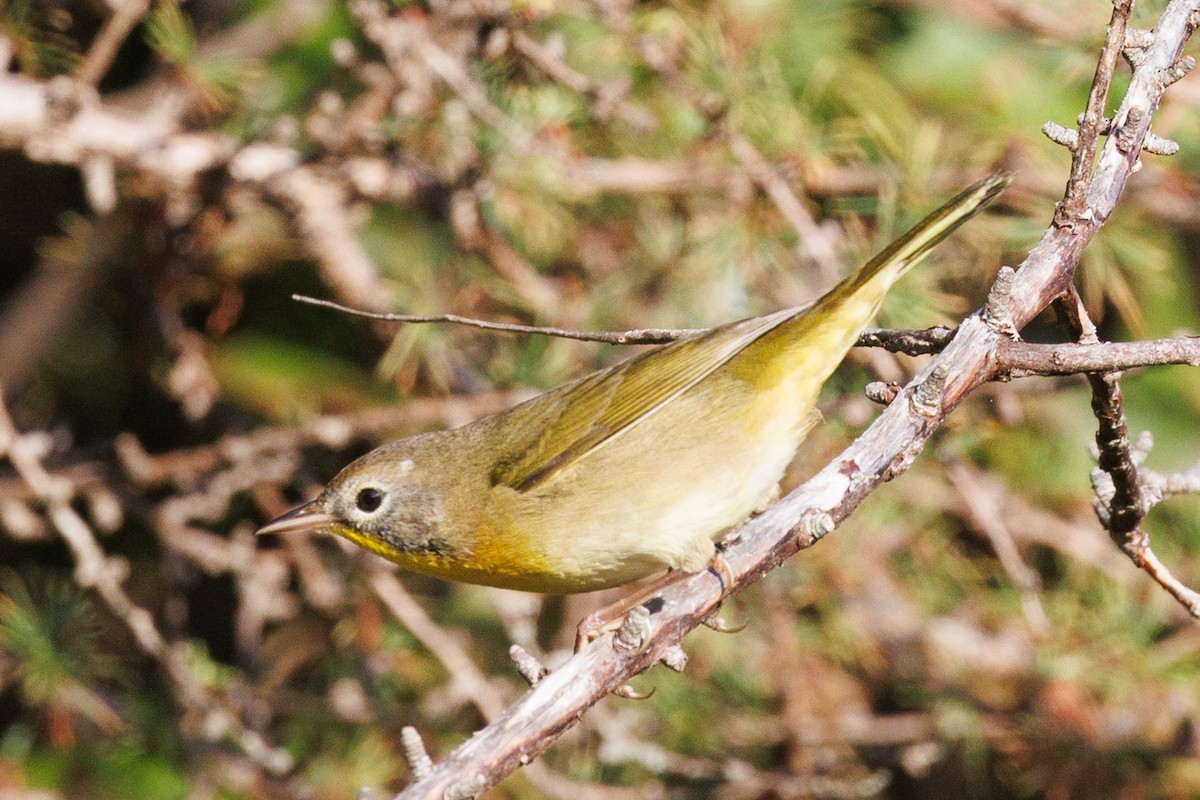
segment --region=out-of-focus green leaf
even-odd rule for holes
[[[212,366],[225,394],[273,419],[286,420],[318,413],[358,408],[388,400],[390,393],[367,373],[331,356],[289,341],[249,335],[226,339],[212,352]]]

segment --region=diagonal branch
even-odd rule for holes
[[[107,72],[119,50],[134,28],[150,9],[150,0],[123,0],[116,4],[114,11],[101,29],[75,74],[75,78],[79,83],[95,87]]]

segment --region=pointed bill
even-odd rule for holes
[[[319,510],[314,500],[287,512],[261,527],[256,531],[256,535],[285,533],[289,532],[314,530],[324,527],[334,520],[331,516]]]

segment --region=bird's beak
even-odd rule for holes
[[[256,531],[256,535],[286,533],[286,532],[314,530],[326,526],[334,520],[331,516],[319,510],[316,501],[312,501],[287,512],[261,527]]]

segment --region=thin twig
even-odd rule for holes
[[[463,647],[436,624],[404,588],[391,569],[379,561],[372,564],[371,586],[375,593],[388,609],[446,668],[458,694],[475,705],[484,719],[490,722],[500,715],[505,707],[505,700],[470,658]]]
[[[1001,565],[1019,592],[1023,611],[1030,629],[1035,636],[1043,637],[1050,631],[1050,625],[1041,602],[1041,581],[1037,573],[1024,562],[1017,547],[1010,527],[1006,521],[1000,492],[983,476],[962,461],[955,461],[948,465],[948,473],[952,484],[961,498],[971,524],[988,539]]]
[[[1104,112],[1114,71],[1124,43],[1127,24],[1132,7],[1132,0],[1114,0],[1112,15],[1084,113],[1079,124],[1077,145],[1073,148],[1071,170],[1065,198],[1056,210],[1055,223],[1061,225],[1071,224],[1084,212],[1093,172],[1095,146],[1105,126]]]
[[[1098,469],[1093,473],[1094,508],[1101,522],[1121,551],[1172,595],[1193,617],[1200,617],[1200,595],[1182,584],[1159,560],[1151,548],[1148,534],[1141,526],[1142,519],[1165,494],[1166,487],[1138,468],[1143,457],[1130,442],[1119,381],[1120,370],[1134,366],[1118,356],[1099,362],[1076,361],[1075,366],[1089,367],[1087,378],[1092,391],[1092,406],[1099,425],[1096,437]],[[1054,304],[1060,323],[1080,339],[1081,344],[1072,346],[1079,355],[1110,348],[1131,349],[1126,345],[1098,344],[1095,328],[1078,293],[1072,288]],[[1156,355],[1168,358],[1190,352],[1193,357],[1161,362],[1196,364],[1198,338],[1131,343],[1144,349],[1143,356]],[[1062,364],[1073,360],[1069,353],[1058,360]]]
[[[996,356],[996,371],[1007,378],[1062,375],[1160,365],[1200,365],[1200,337],[1178,337],[1133,342],[1081,344],[1040,344],[1008,339],[999,340]],[[573,340],[620,345],[648,345],[663,344],[703,333],[708,329],[672,329],[648,328],[619,331],[587,331],[492,321],[452,314],[420,315],[365,311],[348,307],[333,301],[294,294],[294,300],[370,319],[412,324],[431,323],[459,324],[486,330],[526,335],[544,335]],[[921,330],[867,329],[861,333],[857,346],[876,347],[910,355],[924,355],[941,351],[954,336],[954,331],[943,327]]]
[[[508,701],[498,687],[475,663],[454,635],[440,627],[405,589],[394,573],[394,568],[375,559],[371,566],[371,585],[376,595],[409,632],[429,650],[448,672],[455,692],[476,707],[483,718],[490,722],[503,712]],[[648,800],[657,793],[649,790],[627,789],[612,793],[568,779],[554,773],[539,762],[528,765],[526,772],[528,779],[545,794],[565,800],[576,800],[593,796],[607,800]],[[417,779],[425,776],[414,774]]]
[[[1051,376],[1108,371],[1121,371],[1139,367],[1161,365],[1181,365],[1200,366],[1200,337],[1180,337],[1130,342],[1097,343],[1035,344],[1021,341],[1001,340],[996,357],[998,369],[1012,377],[1035,375]]]
[[[117,4],[113,14],[107,20],[89,49],[87,54],[75,73],[76,81],[89,86],[96,86],[107,72],[118,51],[133,29],[149,10],[151,0],[123,0]]]
[[[1159,559],[1150,547],[1147,536],[1145,544],[1130,554],[1136,564],[1148,574],[1179,602],[1193,617],[1200,618],[1200,594],[1179,581]]]
[[[750,141],[739,131],[731,130],[728,136],[730,149],[751,178],[755,181],[773,202],[781,214],[795,229],[799,242],[798,249],[805,258],[813,262],[825,277],[834,276],[841,266],[835,237],[819,225],[789,185]]]
[[[349,307],[333,301],[293,293],[292,299],[298,301],[369,319],[397,322],[408,324],[441,323],[456,324],[487,330],[525,335],[543,335],[579,341],[620,345],[659,345],[701,334],[710,329],[680,329],[646,328],[617,331],[590,331],[492,321],[452,314],[420,315],[368,311]],[[953,337],[953,331],[942,326],[923,330],[866,329],[860,335],[858,346],[882,348],[911,355],[922,355],[940,351]]]
[[[365,318],[405,323],[449,323],[508,333],[543,335],[580,341],[625,345],[642,344],[662,344],[704,332],[705,329],[636,329],[625,331],[586,331],[498,322],[466,317],[454,314],[416,315],[365,311],[348,307],[332,301],[293,294],[293,300],[327,308]]]

